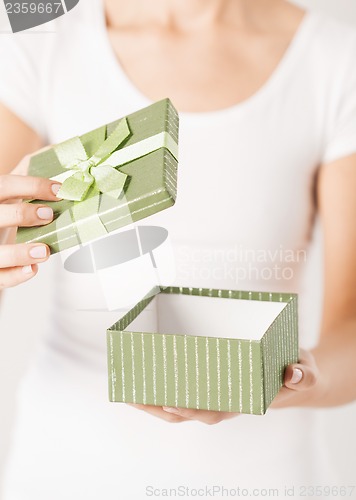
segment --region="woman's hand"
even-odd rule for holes
[[[216,424],[224,420],[230,419],[239,415],[239,413],[199,410],[182,408],[154,406],[139,404],[129,404],[129,405],[146,412],[152,415],[172,423],[177,423],[187,421],[196,420],[208,425]]]
[[[316,401],[325,390],[321,388],[325,385],[321,379],[315,359],[312,353],[300,348],[299,362],[288,366],[285,371],[284,378],[284,385],[279,392],[271,404],[270,408],[280,408],[302,406],[315,406]]]
[[[274,400],[271,406],[273,408],[279,408],[302,405],[308,398],[312,389],[316,387],[318,380],[318,370],[313,355],[309,352],[301,349],[299,363],[293,364],[288,366],[285,372],[284,381],[284,385]],[[239,413],[223,412],[166,407],[144,405],[138,404],[131,404],[131,405],[152,415],[173,423],[177,423],[192,420],[196,420],[209,425],[216,424],[224,420],[233,418],[239,415]]]
[[[47,179],[10,174],[12,175],[0,175],[0,236],[8,242],[12,243],[15,239],[16,227],[24,227],[45,225],[53,221],[53,212],[51,208],[41,204],[22,203],[21,199],[38,199],[52,201],[58,201],[56,194],[60,187],[59,183]],[[37,264],[46,261],[50,254],[48,246],[44,244],[32,243],[34,244],[6,244],[0,245],[0,289],[14,286],[29,280],[38,272]],[[24,172],[24,163],[28,163],[27,157],[14,172]]]

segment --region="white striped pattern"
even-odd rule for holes
[[[167,352],[166,341],[166,337],[163,333],[162,337],[163,355],[164,380],[164,405],[167,406],[168,389],[167,384]]]
[[[176,337],[174,334],[173,339],[173,349],[174,369],[174,375],[175,395],[175,405],[177,408],[178,404],[178,400],[179,394],[178,395],[179,381],[178,364],[177,343]]]
[[[231,343],[229,338],[227,341],[227,354],[228,374],[228,405],[229,411],[232,411],[232,388],[231,369]]]
[[[155,339],[155,335],[151,335],[152,341],[152,358],[153,378],[153,387],[154,405],[157,405],[157,369],[156,356]]]
[[[160,405],[181,406],[221,411],[263,414],[282,384],[284,367],[297,359],[298,351],[296,341],[296,302],[294,299],[273,323],[260,342],[221,338],[197,337],[190,338],[186,335],[151,334],[140,332],[124,332],[120,323],[108,332],[108,350],[110,393],[111,400]],[[266,297],[273,301],[288,300],[287,295],[223,291],[218,292],[210,289],[198,292],[212,296],[248,298],[252,300],[262,300]],[[131,321],[142,311],[139,304],[125,317]],[[197,294],[196,289],[181,288],[180,293]],[[150,300],[146,300],[144,307]]]
[[[122,369],[121,373],[122,383],[122,394],[123,402],[127,401],[126,400],[126,393],[125,382],[125,378],[124,355],[123,339],[123,335],[121,335],[120,337],[120,341],[121,361],[121,365]]]
[[[242,363],[242,357],[241,344],[239,341],[238,346],[238,357],[239,377],[239,412],[242,413],[243,405],[243,393],[242,376],[242,372],[243,368]]]
[[[207,391],[207,409],[210,410],[210,365],[209,360],[210,362],[209,353],[209,339],[210,338],[206,337],[205,348],[206,346],[206,371]]]
[[[132,379],[133,389],[132,393],[133,399],[133,403],[136,403],[136,383],[135,364],[134,345],[134,339],[133,334],[132,332],[130,336],[131,340],[131,353],[132,373]]]
[[[220,370],[221,370],[220,350],[219,338],[217,338],[216,341],[216,349],[217,369],[217,386],[218,406],[218,411],[222,410],[221,409],[221,374]]]
[[[249,378],[250,394],[249,396],[250,410],[251,415],[253,412],[253,403],[254,399],[253,392],[253,368],[252,347],[252,341],[250,341],[249,344]]]
[[[142,365],[142,370],[143,390],[143,404],[147,404],[147,399],[146,380],[146,369],[145,354],[144,335],[145,334],[141,333],[141,345]]]
[[[189,375],[188,356],[187,337],[185,334],[184,339],[184,356],[185,376],[185,401],[186,407],[189,407]]]
[[[113,400],[115,399],[115,395],[116,379],[117,379],[116,374],[116,370],[115,365],[113,361],[114,359],[114,347],[113,342],[112,335],[109,336],[110,355],[111,375],[111,399]]]
[[[198,337],[195,337],[195,365],[196,385],[196,408],[198,409],[200,408],[199,395],[200,388],[199,387],[199,362],[198,343]]]

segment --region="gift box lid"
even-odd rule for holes
[[[170,207],[175,203],[177,187],[178,137],[179,118],[177,112],[169,99],[167,98],[118,120],[77,137],[56,145],[32,157],[29,166],[29,175],[56,179],[63,183],[59,195],[66,199],[56,202],[41,202],[51,207],[55,215],[53,222],[45,226],[18,229],[17,242],[40,242],[48,244],[52,254],[103,237],[108,233]],[[38,204],[38,199],[30,202]]]

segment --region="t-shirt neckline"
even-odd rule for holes
[[[207,118],[215,119],[220,118],[225,119],[232,115],[239,115],[257,103],[261,99],[268,96],[270,91],[279,89],[279,84],[283,82],[283,78],[294,65],[295,57],[302,46],[303,48],[313,16],[313,12],[307,9],[290,43],[276,67],[260,88],[250,96],[238,103],[222,108],[215,110],[197,112],[179,111],[180,116],[190,120],[201,122],[208,122]],[[151,99],[144,94],[133,82],[127,74],[123,67],[112,46],[106,27],[106,22],[105,13],[102,1],[99,0],[100,35],[103,48],[102,56],[105,56],[110,67],[112,67],[112,73],[117,79],[117,81],[123,83],[129,92],[135,99],[138,108],[143,108],[154,103]]]

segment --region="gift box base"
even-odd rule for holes
[[[286,294],[171,287],[162,290],[158,296],[145,298],[107,331],[109,379],[109,395],[110,401],[256,414],[264,414],[283,384],[283,377],[286,366],[298,360],[297,296],[293,294]]]

